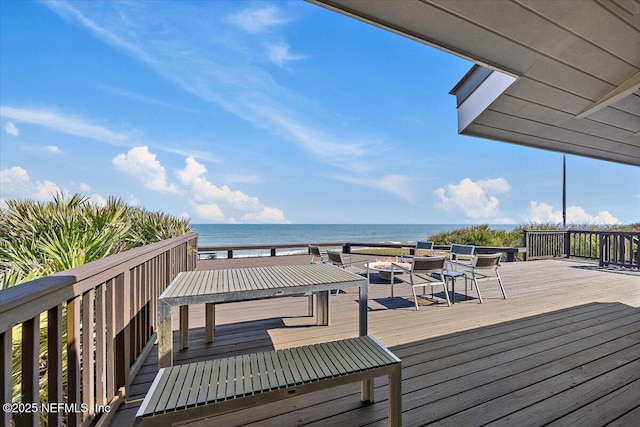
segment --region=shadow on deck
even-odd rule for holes
[[[640,422],[640,308],[640,282],[637,277],[595,273],[589,270],[572,268],[575,264],[558,261],[520,263],[503,270],[509,299],[505,301],[488,291],[485,305],[470,300],[449,308],[444,304],[434,304],[414,311],[402,291],[399,298],[390,299],[388,285],[371,285],[369,331],[403,360],[403,425],[429,425],[472,426],[489,424],[506,426],[571,425],[587,426],[622,425],[637,426]],[[188,350],[175,352],[176,364],[349,337],[357,335],[357,304],[352,293],[332,297],[332,324],[327,327],[314,327],[314,318],[305,316],[306,298],[285,298],[222,305],[215,343],[204,344],[204,331],[197,317],[192,317],[191,345]],[[364,407],[359,400],[359,384],[351,384],[252,408],[223,414],[190,425],[386,425],[386,379],[377,378],[375,391],[376,403]],[[119,409],[112,425],[130,425],[157,371],[157,356],[155,348],[132,384],[128,402]],[[375,300],[384,300],[390,304],[381,305]],[[567,283],[559,290],[558,281]]]

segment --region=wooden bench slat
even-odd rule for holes
[[[222,360],[220,358],[215,360],[211,361],[210,370],[211,368],[211,377],[209,383],[209,388],[206,397],[206,403],[213,402],[217,399],[217,395],[220,385],[218,384],[220,376]]]
[[[147,402],[146,398],[141,407],[140,410],[144,412],[154,412],[159,400],[162,395],[162,392],[165,386],[167,386],[167,378],[171,375],[171,371],[165,368],[161,368],[155,378],[152,384],[148,393],[152,396]]]
[[[257,353],[256,358],[257,358],[258,368],[260,373],[260,382],[262,390],[271,390],[273,387],[271,383],[270,375],[265,362],[265,358],[264,353]]]
[[[276,358],[280,364],[278,364],[280,371],[284,377],[286,381],[281,386],[289,386],[294,384],[295,382],[294,378],[286,358],[285,354],[282,351],[275,353],[274,361]]]
[[[249,356],[250,362],[251,381],[251,385],[252,393],[260,392],[264,389],[261,384],[261,377],[263,372],[258,364],[257,354],[254,353]]]
[[[304,353],[306,358],[310,361],[309,366],[314,371],[314,377],[318,378],[325,377],[331,377],[331,373],[323,359],[318,359],[310,346],[306,346],[301,348]]]
[[[197,380],[199,384],[199,379],[197,379],[195,374],[197,369],[197,363],[190,363],[185,376],[185,380],[179,394],[179,397],[175,406],[179,408],[186,407],[189,395],[191,394],[194,383]]]
[[[204,362],[195,363],[196,367],[194,375],[193,382],[191,385],[191,389],[187,398],[186,406],[195,406],[198,402],[198,395],[202,386],[203,378],[205,374],[204,369]]]
[[[153,412],[163,412],[167,406],[167,403],[170,397],[179,373],[178,369],[165,368],[165,370],[169,375],[163,385],[162,389],[160,390],[160,394],[156,404],[154,408],[148,408]]]
[[[199,390],[196,399],[196,404],[202,404],[207,402],[207,395],[210,388],[211,380],[213,373],[213,361],[205,361],[203,364],[203,374]]]
[[[215,401],[223,400],[225,398],[226,394],[227,378],[229,359],[222,359],[221,362],[219,371],[218,386]]]

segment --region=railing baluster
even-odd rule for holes
[[[88,406],[88,411],[82,411],[82,420],[85,421],[94,415],[95,402],[94,398],[95,394],[94,365],[94,319],[93,292],[90,291],[83,294],[82,299],[82,402]]]
[[[63,402],[63,393],[62,386],[63,382],[62,373],[62,342],[63,338],[62,317],[62,306],[60,304],[48,310],[47,315],[47,379],[48,403],[54,403]],[[49,426],[59,426],[62,422],[62,413],[58,411],[50,411],[48,414],[48,422]]]
[[[13,356],[12,339],[12,328],[9,328],[7,331],[0,333],[0,375],[2,382],[2,386],[0,389],[0,397],[3,403],[6,402],[12,402],[12,360]],[[2,426],[9,426],[11,422],[12,411],[2,411]]]
[[[103,406],[107,404],[106,381],[106,345],[105,338],[106,332],[105,293],[106,284],[98,286],[95,290],[95,315],[96,319],[95,332],[96,352],[95,361],[96,403]]]
[[[81,296],[72,299],[67,302],[67,370],[68,374],[67,399],[67,403],[80,407],[81,403],[81,390],[82,384],[80,360],[81,355],[80,340],[80,325],[81,321],[80,310]],[[80,425],[80,411],[75,412],[71,411],[68,416],[68,426],[73,427]]]
[[[106,390],[107,396],[115,396],[117,391],[116,382],[115,344],[115,311],[116,307],[114,297],[115,279],[110,279],[105,285],[105,305],[106,309],[105,328],[105,347],[106,369]]]
[[[22,348],[21,369],[21,401],[26,404],[39,403],[39,370],[40,316],[37,316],[22,323],[22,339],[21,344]],[[28,425],[39,426],[39,411],[25,411],[16,415],[20,421],[16,424],[27,426]]]

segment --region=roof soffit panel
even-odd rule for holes
[[[623,142],[635,133],[634,131],[589,119],[581,120],[575,120],[572,114],[558,111],[550,108],[543,105],[531,103],[524,100],[507,95],[502,97],[491,105],[491,110],[540,122],[561,127],[566,129],[607,139]],[[616,112],[615,111],[611,114],[627,114],[620,111]]]
[[[640,5],[638,4],[638,0],[596,0],[602,7],[608,10],[632,27],[633,27],[640,32]]]
[[[474,123],[465,130],[465,135],[477,137],[485,139],[501,141],[508,143],[570,154],[589,157],[601,160],[605,160],[637,166],[640,165],[640,157],[634,155],[620,154],[600,148],[586,149],[582,146],[573,143],[561,142],[551,139],[542,138],[538,136],[520,133],[510,130],[499,129],[488,126],[482,124]]]
[[[638,71],[638,67],[619,58],[557,24],[518,4],[510,1],[476,2],[470,2],[466,0],[433,0],[442,8],[464,19],[472,22],[497,36],[507,39],[528,47],[539,55],[554,59],[583,72],[594,76],[615,86],[625,80],[619,76],[629,76],[634,74]],[[607,14],[602,8],[602,13]]]
[[[580,7],[576,7],[575,0],[542,1],[538,0],[519,0],[520,4],[534,11],[549,20],[598,46],[632,65],[640,63],[640,51],[638,47],[640,34],[638,30],[597,2],[586,1],[580,2]],[[602,31],[602,28],[615,28],[615,31]]]
[[[543,58],[527,71],[527,77],[580,96],[594,102],[615,88],[615,86],[586,74],[553,60],[547,58]]]
[[[591,100],[586,98],[549,85],[539,81],[527,77],[523,77],[516,82],[505,91],[505,95],[509,95],[524,99],[530,102],[548,106],[557,110],[573,114],[574,116],[592,104]]]
[[[640,117],[640,91],[637,91],[636,93],[630,96],[624,98],[612,105],[612,107]]]
[[[634,151],[638,154],[637,146],[627,143],[606,139],[567,129],[549,124],[538,122],[524,118],[491,110],[486,110],[473,122],[480,124],[499,129],[508,130],[512,130],[522,134],[533,135],[545,139],[558,141],[559,150],[562,143],[568,143],[585,148],[585,152],[589,150],[597,150],[602,149],[627,155],[631,155]]]

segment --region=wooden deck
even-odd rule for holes
[[[507,426],[569,425],[584,426],[640,426],[640,275],[601,271],[592,264],[562,260],[504,263],[501,270],[508,298],[503,301],[497,283],[487,282],[482,286],[484,305],[473,298],[450,307],[445,304],[426,305],[415,311],[409,299],[410,287],[398,283],[395,288],[396,298],[390,298],[389,285],[375,283],[370,286],[369,332],[402,359],[403,425],[477,426],[489,424]],[[315,326],[315,319],[307,316],[307,298],[293,297],[219,305],[216,309],[216,342],[204,344],[203,306],[191,309],[191,348],[175,353],[176,364],[358,336],[358,312],[357,291],[331,296],[331,326]],[[386,425],[386,380],[376,380],[376,403],[365,407],[359,403],[359,384],[347,385],[245,410],[228,413],[189,425],[319,425]],[[112,425],[132,425],[135,414],[157,371],[157,352],[155,348],[135,379],[126,404],[118,410]],[[222,268],[279,263],[307,263],[309,256],[199,261],[199,268]],[[464,293],[464,281],[458,281],[456,288],[459,297]],[[179,335],[174,331],[175,349]]]

